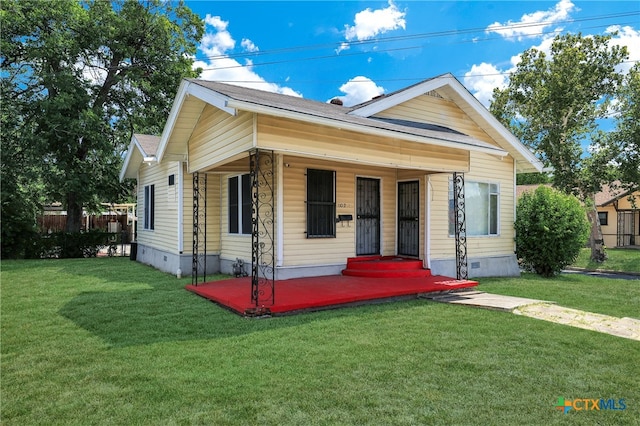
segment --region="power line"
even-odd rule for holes
[[[259,63],[241,64],[207,68],[203,68],[203,71],[230,69],[252,67],[296,62],[325,59],[333,59],[356,56],[368,55],[373,52],[367,51],[362,52],[354,52],[342,54],[336,54],[316,56],[301,58],[277,60]],[[376,50],[376,53],[381,53],[420,49],[427,47],[424,45],[419,45],[415,46],[411,46]],[[504,39],[505,37],[491,37],[479,40],[465,40],[456,42],[451,44],[460,44],[485,42]],[[550,31],[531,34],[529,36],[538,36],[552,34],[560,34],[562,31],[554,30]],[[604,24],[583,28],[590,29],[601,28],[612,24]],[[235,56],[218,56],[219,59],[235,59]],[[621,23],[617,25],[625,25],[630,23]],[[508,38],[513,38],[519,36],[513,36]]]
[[[236,83],[259,84],[273,84],[288,83],[285,81],[277,81],[237,80],[216,80],[216,82],[223,83]],[[371,79],[378,83],[387,82],[416,81],[415,82],[426,80],[425,79],[434,76],[425,77],[420,77],[389,78],[383,79]],[[322,79],[324,80],[315,79],[313,80],[296,80],[296,83],[307,84],[311,83],[315,84],[320,83],[344,83],[344,79]],[[474,74],[468,77],[474,77],[509,76],[514,73],[506,71],[504,72]],[[640,60],[630,60],[621,62],[620,64],[635,64],[640,63]],[[368,83],[368,80],[352,80],[351,83]],[[467,77],[466,75],[453,75],[458,79]]]
[[[425,39],[459,35],[471,34],[481,32],[487,32],[487,27],[472,28],[457,30],[449,30],[400,36],[386,37],[365,40],[353,41],[345,41],[337,43],[328,43],[312,45],[286,47],[254,52],[246,52],[228,55],[215,55],[205,56],[204,59],[212,60],[221,59],[230,59],[271,55],[282,53],[289,53],[299,51],[310,51],[329,48],[334,49],[338,49],[346,44],[350,47],[356,47],[371,44],[395,42],[409,40],[425,38]],[[519,30],[534,27],[540,27],[597,20],[615,19],[640,15],[640,11],[629,12],[595,16],[569,20],[559,21],[548,21],[536,23],[519,23],[500,27],[500,31],[509,30]],[[494,40],[498,38],[488,38],[474,41]],[[521,34],[502,38],[511,38],[520,37]],[[609,26],[615,24],[603,24],[595,27]],[[556,32],[552,31],[532,35],[536,35]],[[383,49],[378,52],[384,52],[389,51],[389,49]]]
[[[325,59],[333,59],[356,56],[369,55],[373,52],[367,51],[360,52],[355,52],[327,55],[313,56],[302,58],[286,59],[257,63],[232,65],[217,67],[203,68],[202,71],[208,71],[252,67],[306,61]],[[375,53],[380,53],[395,52],[407,50],[424,49],[426,45],[418,45],[375,50]],[[489,37],[481,39],[467,40],[458,41],[451,44],[460,44],[485,42],[514,38],[520,36],[513,36],[509,37]],[[562,30],[553,30],[530,34],[528,36],[539,36],[551,34],[560,34]],[[603,24],[582,28],[585,29],[591,29],[607,27],[614,24]],[[226,59],[231,59],[235,60],[236,55],[230,55],[228,56],[216,56],[211,58]],[[624,25],[631,24],[631,22],[617,23],[617,25]]]

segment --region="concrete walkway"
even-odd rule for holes
[[[533,318],[609,334],[620,337],[640,341],[640,319],[628,318],[629,317],[620,318],[562,307],[557,305],[553,302],[509,296],[491,294],[473,290],[466,290],[452,293],[428,295],[424,297],[432,300],[445,303],[465,305],[504,311]]]

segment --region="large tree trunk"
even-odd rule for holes
[[[595,199],[593,196],[591,200],[592,207],[589,208],[587,212],[587,216],[591,226],[590,242],[591,252],[591,260],[600,263],[607,259],[600,223],[598,217],[597,208],[595,204]]]
[[[80,232],[82,228],[82,224],[83,208],[81,204],[77,201],[77,197],[75,193],[67,194],[66,206],[67,214],[65,230],[67,232],[76,233]]]

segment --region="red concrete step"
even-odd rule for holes
[[[348,276],[378,278],[418,278],[431,276],[431,273],[429,269],[411,270],[356,270],[344,269],[341,274]]]
[[[363,257],[349,258],[347,261],[347,268],[341,272],[343,275],[366,277],[392,278],[405,278],[428,277],[432,275],[429,269],[424,269],[422,261],[418,259],[413,259],[394,256],[361,256]]]

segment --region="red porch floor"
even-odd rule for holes
[[[415,297],[424,293],[446,291],[477,286],[477,281],[459,280],[443,276],[433,276],[412,278],[402,277],[383,277],[377,278],[354,276],[337,275],[331,276],[312,277],[275,281],[275,305],[265,306],[265,310],[257,310],[251,299],[251,277],[235,278],[201,284],[197,286],[187,285],[188,290],[217,303],[241,315],[282,314],[298,311],[317,310],[344,305],[400,297]]]

